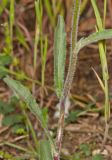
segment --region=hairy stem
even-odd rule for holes
[[[65,107],[65,101],[66,101],[64,97],[60,102],[60,116],[58,124],[58,128],[56,140],[56,145],[57,153],[59,154],[54,155],[54,160],[60,160],[60,154],[62,139],[63,135],[64,121]]]
[[[72,22],[71,40],[70,57],[69,67],[66,80],[65,82],[62,96],[60,100],[60,116],[58,124],[58,128],[56,140],[56,148],[57,146],[58,155],[56,155],[54,156],[54,160],[60,160],[60,156],[59,158],[60,153],[62,140],[63,134],[64,123],[64,119],[66,103],[66,99],[68,95],[71,88],[72,83],[74,75],[76,69],[77,55],[75,52],[75,48],[77,40],[78,25],[79,21],[80,8],[81,0],[74,0],[74,6]]]
[[[76,54],[75,49],[77,41],[78,26],[79,20],[80,8],[81,0],[75,0],[74,3],[74,7],[73,16],[72,25],[71,40],[70,56],[69,68],[68,71],[66,80],[64,85],[63,96],[63,97],[67,97],[71,88],[72,83],[76,68],[77,58],[77,52]]]

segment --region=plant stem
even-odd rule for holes
[[[60,103],[60,108],[61,108],[60,112],[60,116],[58,124],[58,131],[57,135],[56,144],[58,151],[59,152],[60,152],[61,146],[62,137],[63,133],[64,122],[64,118],[65,104],[65,99],[62,99]]]
[[[75,51],[75,48],[77,40],[78,25],[79,21],[80,8],[81,0],[74,0],[74,6],[72,22],[71,40],[70,57],[69,67],[66,80],[65,82],[62,96],[60,100],[60,116],[58,124],[58,128],[56,140],[56,146],[58,154],[59,155],[54,155],[54,160],[60,160],[60,156],[59,158],[60,153],[62,140],[63,134],[64,123],[64,119],[66,103],[66,99],[68,95],[71,88],[72,83],[74,74],[76,69],[77,55],[74,51]]]
[[[104,0],[104,9],[103,22],[103,27],[105,28],[106,15],[107,11],[107,0]]]
[[[14,6],[15,0],[11,0],[10,3],[10,22],[9,20],[10,26],[10,34],[11,48],[11,55],[13,55],[13,32],[14,18]]]
[[[108,70],[108,65],[106,55],[106,45],[105,41],[99,41],[98,45],[99,47],[100,58],[102,70],[102,74],[103,78],[104,87],[105,103],[104,108],[105,124],[105,130],[104,139],[102,145],[104,146],[105,143],[107,138],[109,126],[110,114],[110,108],[109,97],[109,93],[108,89],[109,91],[108,87],[109,89],[108,82],[109,77]],[[103,12],[104,10],[103,20],[102,20],[97,6],[96,1],[92,0],[91,0],[93,7],[96,18],[97,24],[97,29],[98,31],[102,31],[104,28],[105,30],[106,11],[107,9],[107,0],[104,0],[104,8]]]
[[[79,21],[80,9],[81,0],[74,0],[74,9],[73,14],[72,25],[71,38],[71,42],[70,55],[70,59],[68,71],[66,80],[64,85],[63,96],[63,97],[67,97],[71,88],[72,83],[74,75],[76,68],[77,59],[77,55],[75,51],[75,49],[77,41],[78,25]]]
[[[105,144],[108,136],[109,129],[109,125],[110,115],[110,108],[109,97],[108,84],[108,80],[103,81],[105,82],[105,130],[104,137],[102,145],[102,148]]]
[[[36,23],[35,36],[34,49],[34,60],[33,64],[34,66],[34,74],[36,73],[36,69],[37,57],[37,47],[39,39],[38,36],[39,38],[39,29],[37,23]],[[34,77],[35,77],[36,76],[34,76]]]
[[[109,95],[109,89],[108,82],[109,76],[108,71],[108,67],[106,55],[106,44],[104,40],[104,47],[105,53],[104,51],[105,57],[105,63],[103,64],[104,66],[103,74],[104,76],[103,75],[104,79],[105,93],[105,130],[104,137],[102,145],[103,147],[105,144],[108,136],[109,126],[110,114],[110,110]],[[107,0],[104,0],[104,11],[103,24],[103,28],[105,28],[106,13],[107,9]]]
[[[44,42],[45,40],[44,45],[44,49],[42,50],[41,57],[42,64],[41,77],[42,88],[44,88],[45,84],[45,72],[46,60],[47,52],[48,44],[48,40],[46,36],[45,35],[45,39]]]

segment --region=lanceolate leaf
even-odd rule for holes
[[[61,97],[64,81],[64,76],[65,66],[66,50],[66,35],[64,27],[64,21],[62,16],[59,16],[58,23],[55,31],[54,40],[54,81],[55,85],[56,93],[58,97]]]
[[[4,82],[11,88],[9,89],[12,89],[16,95],[23,99],[26,103],[30,111],[34,114],[41,124],[41,125],[43,128],[47,137],[48,137],[51,147],[52,155],[55,151],[55,147],[52,139],[47,128],[46,123],[46,119],[45,121],[44,116],[41,110],[36,102],[35,98],[32,95],[29,90],[29,89],[24,86],[18,81],[14,80],[11,78],[7,76],[8,77],[4,78]]]
[[[78,41],[76,46],[76,50],[75,50],[77,54],[79,51],[79,50],[88,45],[92,43],[94,43],[101,40],[107,39],[111,39],[112,37],[112,29],[105,29],[101,31],[99,31],[97,32],[92,34],[86,38],[83,38]]]
[[[15,93],[25,101],[29,108],[31,112],[35,115],[36,115],[36,116],[42,124],[43,126],[44,119],[43,121],[42,113],[37,103],[36,102],[36,101],[32,95],[31,94],[29,90],[30,89],[28,89],[24,86],[18,81],[14,80],[9,77],[5,77],[7,78],[4,78],[5,83],[11,88],[14,92]]]

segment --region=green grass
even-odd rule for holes
[[[102,82],[104,90],[102,91],[104,91],[105,99],[104,109],[105,125],[105,132],[103,145],[106,141],[106,139],[108,135],[109,122],[110,116],[110,111],[109,96],[109,90],[108,92],[109,88],[108,83],[109,78],[108,67],[106,55],[106,42],[104,41],[99,41],[98,45],[99,49],[100,60],[101,62],[102,72],[103,82]],[[106,14],[107,2],[108,1],[104,0],[104,13],[103,18],[101,18],[100,13],[95,0],[91,0],[95,15],[97,24],[96,28],[97,32],[100,31],[104,30],[105,28]]]

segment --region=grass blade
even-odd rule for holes
[[[104,145],[106,141],[108,133],[109,128],[110,112],[109,94],[109,89],[108,82],[109,76],[108,71],[108,67],[106,55],[106,45],[105,41],[99,41],[98,45],[99,47],[100,58],[102,70],[102,73],[104,85],[105,103],[104,111],[105,113],[105,128],[104,139],[102,144]],[[104,8],[103,21],[101,18],[98,7],[97,8],[96,0],[91,0],[91,1],[94,11],[97,23],[97,31],[102,31],[105,27],[106,14],[107,6],[107,0],[104,0]]]
[[[103,28],[102,20],[100,15],[99,10],[96,3],[96,0],[91,0],[92,5],[94,10],[94,12],[96,19],[97,25],[100,30],[104,29]]]

